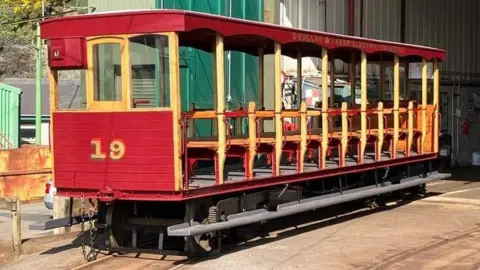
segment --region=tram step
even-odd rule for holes
[[[196,222],[191,224],[185,223],[174,225],[167,228],[167,234],[170,236],[192,236],[255,223],[282,217],[321,208],[356,200],[396,191],[424,184],[430,181],[445,179],[451,177],[451,174],[434,172],[424,178],[418,177],[413,177],[404,179],[397,184],[393,184],[389,182],[384,183],[377,187],[376,185],[349,190],[344,192],[325,195],[304,199],[298,202],[291,202],[278,205],[277,211],[268,211],[264,209],[260,209],[231,215],[227,217],[228,221],[202,225]]]

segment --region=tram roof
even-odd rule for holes
[[[211,51],[216,32],[223,34],[225,50],[242,51],[253,55],[257,55],[258,48],[264,48],[264,54],[273,54],[274,40],[282,44],[282,54],[296,58],[298,50],[302,51],[302,56],[321,57],[321,48],[325,47],[337,58],[349,62],[352,51],[358,60],[360,60],[360,51],[367,52],[369,60],[378,61],[387,61],[393,58],[394,53],[402,60],[416,62],[423,59],[445,61],[445,50],[417,45],[370,39],[288,27],[268,23],[251,21],[197,12],[178,10],[127,10],[123,11],[96,13],[50,19],[41,22],[41,38],[46,39],[55,39],[110,35],[159,33],[160,32],[179,32],[180,46],[187,46],[207,51]]]

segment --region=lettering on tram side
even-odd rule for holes
[[[110,144],[108,156],[113,160],[118,160],[122,159],[125,153],[126,148],[124,143],[123,141],[118,139],[114,139]],[[90,143],[93,148],[93,153],[91,153],[90,158],[94,160],[105,160],[107,156],[105,152],[102,152],[102,140],[100,139],[92,139]]]
[[[344,47],[350,47],[355,48],[366,51],[382,51],[391,52],[397,54],[405,53],[405,49],[395,45],[375,44],[377,43],[339,38],[333,37],[323,36],[312,34],[293,32],[292,35],[292,40],[297,41],[315,43],[322,45]]]

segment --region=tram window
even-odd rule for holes
[[[101,44],[97,44],[93,46],[93,61],[94,83],[94,101],[122,101],[121,65],[121,46],[117,43],[103,43]]]
[[[130,38],[130,43],[131,83],[132,93],[133,99],[132,106],[137,108],[146,107],[170,107],[169,90],[169,70],[168,47],[168,36],[156,35],[143,35]]]

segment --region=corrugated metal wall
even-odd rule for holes
[[[411,43],[442,48],[447,51],[447,60],[441,67],[441,74],[444,79],[455,81],[480,81],[480,53],[477,52],[480,47],[479,33],[480,23],[480,17],[477,15],[480,10],[480,1],[476,0],[406,0],[406,42]]]
[[[401,34],[401,0],[364,0],[363,23],[363,36],[367,38],[379,39],[400,42]],[[358,0],[356,0],[356,12],[355,16],[358,23],[356,25],[360,28],[360,5]],[[356,29],[356,35],[359,35],[358,29]]]
[[[0,83],[0,149],[18,148],[19,144],[19,136],[20,102],[20,98],[21,90],[12,86],[6,84]]]
[[[281,0],[281,24],[287,26],[300,27],[306,29],[324,31],[341,34],[348,34],[348,1],[344,0]],[[363,0],[363,31],[360,31],[361,27],[361,11],[362,1],[355,0],[355,35],[363,34],[364,37],[376,39],[380,39],[399,42],[401,37],[401,0]],[[285,70],[296,70],[296,61],[285,56],[283,60]],[[311,65],[318,67],[319,59],[303,59],[303,65],[304,71],[308,71]],[[348,70],[348,65],[340,61],[336,61],[336,73],[346,73]],[[369,65],[369,74],[378,74],[378,67]],[[297,19],[301,16],[301,22]]]

